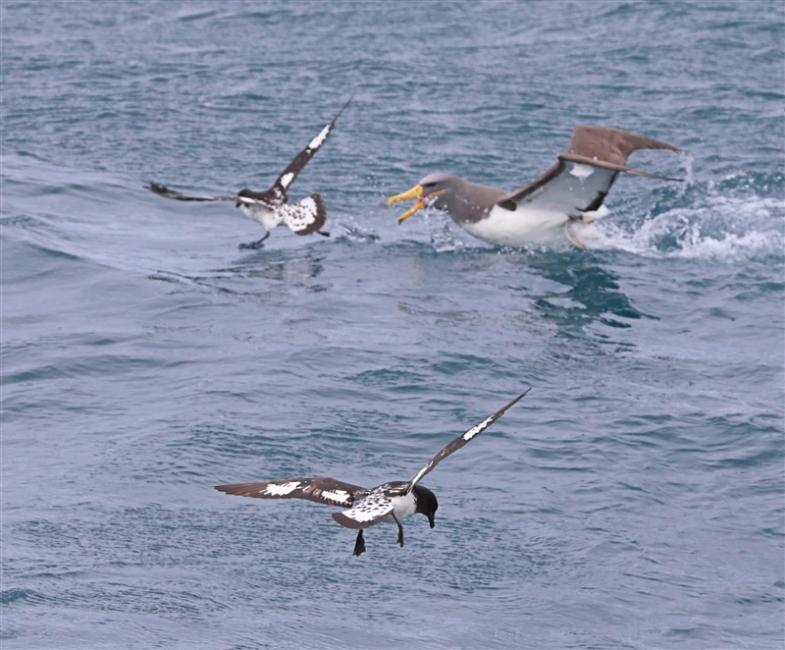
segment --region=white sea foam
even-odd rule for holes
[[[709,194],[699,198],[700,205],[674,208],[646,219],[632,231],[612,218],[595,225],[579,226],[579,235],[590,249],[616,249],[646,256],[667,258],[734,259],[781,253],[785,244],[783,226],[785,215],[785,201],[777,198],[745,197],[733,197]]]

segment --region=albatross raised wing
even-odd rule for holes
[[[503,407],[482,421],[459,436],[440,450],[427,464],[422,467],[408,485],[404,485],[406,493],[411,492],[416,484],[428,473],[434,469],[439,462],[467,444],[490,426],[506,413],[506,411],[523,398],[532,388],[527,388],[525,391],[516,397]]]
[[[598,210],[604,199],[620,172],[665,180],[679,181],[684,179],[657,175],[626,166],[626,160],[632,152],[642,149],[661,149],[676,152],[682,151],[673,145],[643,135],[610,128],[594,126],[580,126],[575,128],[567,149],[553,166],[541,176],[520,189],[503,196],[497,203],[500,207],[513,211],[523,206],[539,209],[545,211],[562,213],[574,218],[579,218],[583,212]]]
[[[300,498],[328,505],[347,507],[351,507],[358,497],[368,493],[364,488],[326,477],[320,478],[296,478],[288,480],[221,485],[215,486],[216,490],[232,495],[269,499]]]

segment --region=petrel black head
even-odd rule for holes
[[[425,515],[428,519],[431,528],[435,527],[434,515],[438,508],[438,502],[434,493],[427,488],[420,485],[415,485],[413,489],[416,499],[416,512]]]
[[[247,188],[242,188],[237,194],[238,196],[252,198],[252,194],[253,194],[252,190],[251,190]],[[242,204],[238,201],[235,205],[236,208],[239,208]]]

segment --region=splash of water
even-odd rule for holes
[[[633,229],[617,220],[609,220],[583,228],[580,235],[590,248],[620,250],[651,257],[735,260],[782,254],[785,241],[783,226],[785,214],[785,201],[778,197],[762,196],[746,191],[741,194],[728,189],[727,185],[747,185],[735,177],[719,184],[707,183],[703,188],[694,183],[691,163],[686,159],[687,181],[673,203],[685,203],[648,216]]]

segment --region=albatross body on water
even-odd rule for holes
[[[250,218],[262,225],[265,230],[264,236],[258,240],[247,244],[241,244],[240,248],[259,248],[270,235],[272,230],[279,225],[287,225],[296,235],[318,234],[324,236],[330,235],[322,229],[326,221],[326,208],[320,193],[314,193],[297,203],[289,203],[287,191],[298,175],[315,154],[322,146],[334,129],[336,121],[351,101],[351,98],[333,118],[288,165],[268,190],[259,192],[244,188],[235,194],[225,195],[188,195],[172,190],[165,186],[151,181],[145,188],[158,195],[173,200],[205,202],[214,201],[234,203],[238,207]]]
[[[431,529],[435,526],[434,515],[439,506],[436,497],[432,491],[418,484],[439,462],[465,445],[489,427],[529,392],[529,388],[503,407],[446,445],[408,481],[393,481],[368,489],[331,478],[297,478],[280,481],[219,485],[214,488],[228,494],[249,497],[272,499],[293,498],[305,499],[332,506],[341,506],[348,509],[332,514],[336,522],[346,527],[358,530],[353,553],[357,557],[365,551],[363,529],[382,522],[393,521],[398,527],[398,542],[403,548],[404,538],[401,519],[417,513],[427,516]]]
[[[580,126],[575,128],[567,149],[549,170],[520,189],[512,192],[471,182],[451,174],[438,172],[427,175],[408,191],[390,197],[387,202],[388,207],[400,201],[414,200],[415,204],[398,218],[399,224],[427,206],[446,210],[455,222],[475,237],[493,244],[516,246],[553,239],[561,229],[574,244],[582,245],[570,232],[571,224],[591,222],[603,204],[606,196],[620,172],[664,180],[678,181],[682,179],[657,175],[629,167],[625,164],[629,155],[638,149],[661,149],[679,152],[677,147],[646,136],[610,128],[593,126]]]

